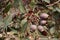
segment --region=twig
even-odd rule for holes
[[[59,1],[52,3],[54,4],[47,5],[47,7],[52,6],[60,2],[60,0],[57,0]]]

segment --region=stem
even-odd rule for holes
[[[52,6],[60,2],[60,0],[56,1],[58,2],[55,2],[52,4],[47,5],[47,7]]]

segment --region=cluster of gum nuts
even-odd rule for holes
[[[48,19],[49,15],[46,13],[41,13],[40,16],[41,19],[39,23],[41,23],[37,26],[32,24],[30,27],[31,31],[35,31],[37,28],[43,35],[47,35],[47,33],[44,28],[43,25],[45,25],[47,22],[48,21],[44,19]]]

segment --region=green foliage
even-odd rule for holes
[[[4,10],[3,12],[6,13],[10,10],[11,6],[11,4],[8,4]]]
[[[52,0],[12,0],[13,1],[9,0],[9,2],[6,5],[5,7],[2,7],[2,9],[0,10],[1,16],[0,16],[0,29],[3,29],[4,32],[9,33],[7,31],[9,26],[10,32],[12,31],[16,33],[18,38],[19,36],[20,40],[30,40],[29,37],[31,38],[32,37],[32,39],[34,38],[34,39],[38,39],[39,37],[42,38],[42,37],[47,37],[48,40],[48,37],[51,37],[52,38],[52,37],[56,37],[57,38],[57,37],[60,37],[60,34],[59,34],[60,33],[59,30],[60,30],[60,27],[59,27],[60,25],[59,23],[60,23],[59,19],[60,20],[60,6],[59,6],[60,4],[59,4],[59,0],[57,1],[56,0],[53,0],[53,1]],[[43,31],[39,31],[39,29],[38,28],[36,28],[36,30],[33,30],[31,31],[30,26],[33,25],[33,24],[36,25],[36,27],[38,27],[39,25],[42,25],[43,26]],[[45,13],[49,15],[48,18],[45,19],[40,17],[40,14]],[[47,21],[47,23],[43,25],[40,23],[41,22],[41,20],[44,20]],[[0,8],[1,8],[1,6],[4,6],[0,3]],[[58,40],[58,39],[54,39],[54,38],[52,40]],[[24,5],[23,1],[26,2]],[[1,2],[4,3],[4,1]],[[5,9],[2,11],[2,9]],[[56,24],[58,23],[59,25]],[[48,34],[46,35],[46,33]],[[5,34],[7,36],[7,34]],[[2,14],[1,11],[2,11]],[[12,3],[12,2],[14,2]],[[29,3],[27,4],[27,3]],[[11,11],[11,10],[13,10]],[[11,23],[11,22],[13,22]],[[47,32],[45,33],[45,32]],[[15,35],[13,34],[15,36]],[[53,2],[54,1],[54,2]],[[44,15],[43,15],[44,16]],[[17,25],[17,26],[16,26]],[[17,27],[18,27],[18,28]],[[6,30],[6,31],[5,30]],[[10,34],[9,34],[10,35]],[[11,35],[12,35],[12,34]],[[46,35],[46,36],[45,35]],[[41,37],[40,36],[41,36]],[[43,40],[43,39],[42,40]]]
[[[25,13],[26,12],[24,6],[22,2],[22,0],[20,0],[19,3],[19,8],[21,13]]]

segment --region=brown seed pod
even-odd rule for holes
[[[38,28],[38,29],[41,33],[42,35],[47,36],[47,33],[43,27],[44,26],[39,25]]]

